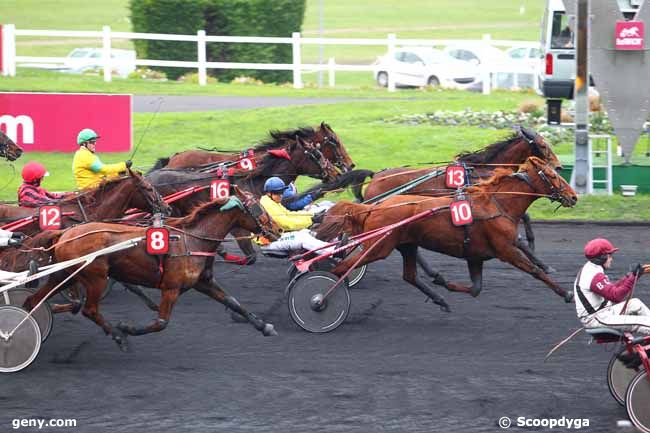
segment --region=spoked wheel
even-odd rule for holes
[[[647,371],[643,370],[636,375],[632,380],[627,390],[625,402],[629,418],[636,428],[642,432],[646,433],[650,433],[650,410],[647,409],[650,407],[650,382]]]
[[[625,398],[628,387],[633,378],[638,374],[638,370],[626,367],[622,361],[618,359],[618,355],[625,350],[625,346],[620,350],[616,351],[609,363],[607,373],[607,382],[611,394],[620,405],[625,406]]]
[[[290,315],[296,324],[308,332],[321,333],[329,332],[335,329],[345,321],[350,311],[350,298],[347,281],[342,281],[327,298],[323,297],[338,280],[337,276],[328,272],[321,271],[305,272],[296,278],[289,287],[288,304]]]
[[[79,287],[75,284],[71,286],[64,289],[59,292],[63,298],[67,301],[71,303],[78,302],[81,297],[85,296],[84,289]],[[109,278],[105,287],[102,292],[101,299],[103,300],[111,291],[113,286],[117,281],[111,278]]]
[[[52,330],[53,322],[53,315],[50,306],[46,301],[32,314],[32,316],[38,324],[42,340],[45,341],[49,336]],[[32,290],[25,288],[15,288],[9,290],[0,297],[0,305],[11,305],[22,308],[23,305],[27,298],[35,294]]]
[[[4,373],[17,372],[29,366],[37,356],[41,346],[41,336],[38,324],[34,318],[28,315],[26,311],[19,307],[7,305],[2,305],[0,308],[0,372]],[[22,321],[22,324],[15,330],[11,336],[9,335]]]

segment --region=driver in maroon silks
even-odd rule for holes
[[[650,335],[650,309],[640,300],[636,298],[628,299],[634,287],[636,277],[650,272],[650,264],[636,266],[634,270],[615,282],[610,282],[604,271],[611,267],[614,253],[618,250],[607,239],[597,238],[588,242],[584,248],[584,253],[588,261],[577,275],[574,285],[577,315],[584,327],[589,328],[605,327]]]
[[[30,161],[23,168],[22,172],[23,184],[19,187],[18,196],[19,206],[26,207],[38,207],[42,205],[54,203],[72,193],[50,193],[41,186],[42,179],[49,174],[44,166],[38,162]]]

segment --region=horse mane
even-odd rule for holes
[[[202,217],[209,212],[216,208],[224,205],[229,199],[215,199],[217,200],[208,201],[200,203],[193,207],[187,215],[182,217],[173,218],[169,218],[168,221],[174,226],[182,226],[191,224]]]
[[[370,212],[359,212],[361,209],[366,210],[372,207],[371,205],[365,205],[343,200],[338,202],[328,210],[321,224],[316,228],[315,233],[317,238],[325,241],[329,241],[335,238],[344,231],[346,222],[351,221],[352,225],[352,234],[360,233],[363,227],[363,224]]]
[[[481,164],[482,163],[488,163],[494,160],[497,156],[508,148],[515,142],[521,139],[522,135],[518,132],[515,132],[504,140],[493,143],[481,149],[474,151],[468,151],[457,154],[455,158],[459,161],[467,163]]]
[[[297,136],[303,139],[307,139],[313,137],[316,132],[313,127],[300,127],[296,129],[283,131],[274,130],[269,132],[270,138],[253,147],[255,151],[265,151],[280,148],[286,145],[287,141],[294,141]]]
[[[493,186],[498,186],[504,179],[508,178],[517,171],[507,168],[499,167],[494,170],[492,176],[486,179],[481,181],[477,184],[466,189],[470,193],[475,192],[482,192],[486,187]]]

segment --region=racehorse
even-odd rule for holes
[[[0,157],[12,161],[16,160],[23,154],[23,149],[19,146],[7,135],[0,129]]]
[[[286,148],[294,144],[298,138],[306,142],[312,143],[324,156],[328,160],[343,172],[351,170],[355,165],[337,135],[328,124],[322,122],[318,128],[306,127],[285,131],[270,131],[270,139],[252,148],[255,158],[262,157],[270,150]],[[162,158],[157,161],[152,170],[163,168],[189,168],[212,163],[236,160],[241,154],[230,151],[223,152],[203,150],[189,150],[177,153],[168,158]]]
[[[472,287],[446,281],[442,276],[429,268],[424,269],[433,279],[434,283],[445,287],[450,291],[465,292],[477,297],[482,289],[482,269],[484,261],[494,258],[507,262],[542,281],[567,302],[572,300],[574,292],[564,290],[519,250],[516,245],[518,221],[531,204],[540,197],[547,197],[566,207],[573,207],[577,201],[577,194],[562,177],[557,174],[550,163],[536,157],[530,157],[515,173],[507,169],[498,169],[494,171],[493,177],[465,190],[465,195],[470,202],[473,215],[473,224],[466,226],[456,226],[451,222],[450,207],[454,197],[432,197],[408,195],[396,195],[377,205],[368,205],[340,202],[330,209],[318,231],[318,238],[327,239],[342,231],[353,234],[365,232],[398,222],[428,209],[439,208],[437,212],[430,216],[396,228],[384,238],[376,238],[364,243],[363,249],[369,253],[356,266],[360,266],[385,258],[396,248],[403,256],[403,279],[415,286],[445,309],[449,308],[444,299],[437,295],[427,283],[417,276],[417,248],[419,247],[467,260]],[[348,257],[333,268],[332,272],[340,276],[353,266],[363,251]]]
[[[218,301],[247,319],[258,330],[266,336],[277,335],[272,325],[256,317],[213,281],[211,262],[208,252],[214,251],[229,231],[235,227],[240,227],[253,232],[260,232],[277,240],[280,230],[251,194],[243,192],[235,187],[235,194],[228,199],[207,202],[194,209],[188,216],[168,219],[165,224],[171,235],[179,238],[170,242],[168,255],[160,256],[147,255],[147,246],[142,242],[130,249],[99,257],[75,276],[72,281],[77,280],[85,286],[87,298],[82,310],[84,315],[103,329],[106,334],[111,336],[123,351],[128,350],[127,335],[140,335],[161,331],[166,328],[178,296],[192,288]],[[148,325],[138,326],[122,322],[111,326],[98,310],[102,291],[109,276],[128,283],[161,289],[161,298],[158,317]],[[58,262],[81,256],[129,239],[146,237],[147,228],[103,223],[90,223],[68,229],[57,238],[53,236],[53,258]],[[71,268],[56,274],[35,294],[27,299],[24,306],[30,309],[75,270]]]
[[[543,137],[532,130],[524,127],[517,127],[514,134],[506,139],[492,144],[478,151],[462,153],[456,156],[455,161],[466,164],[470,169],[470,181],[477,181],[492,176],[494,169],[501,164],[505,166],[524,163],[529,156],[536,156],[545,160],[556,170],[561,170],[562,166],[559,160]],[[359,201],[369,200],[428,174],[437,169],[429,167],[420,169],[398,168],[384,170],[375,174],[362,196],[360,185],[353,189],[355,195]],[[447,194],[451,191],[445,187],[445,170],[443,166],[437,170],[436,175],[404,193],[408,194],[437,196]],[[529,215],[525,212],[522,218],[528,244],[518,239],[518,247],[538,266],[549,272],[549,268],[534,255],[534,234],[532,230]],[[423,259],[419,256],[418,263],[423,264]]]
[[[98,187],[82,191],[76,195],[62,199],[56,203],[60,207],[62,215],[61,224],[65,227],[83,222],[114,219],[122,216],[127,209],[134,208],[157,213],[169,213],[170,209],[152,185],[138,172],[128,170],[128,176],[120,177],[103,181]],[[38,208],[21,207],[10,205],[0,205],[0,223],[6,223],[20,218],[38,215]],[[38,220],[37,218],[31,223],[21,227],[19,231],[29,235],[39,232]]]

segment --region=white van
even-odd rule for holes
[[[575,46],[575,14],[566,14],[563,0],[548,0],[542,23],[541,44],[543,49],[539,79],[540,87],[539,91],[544,97],[556,99],[560,98],[573,99],[574,83],[576,71]],[[617,0],[626,20],[631,20],[644,0]],[[589,85],[593,85],[591,78]]]

